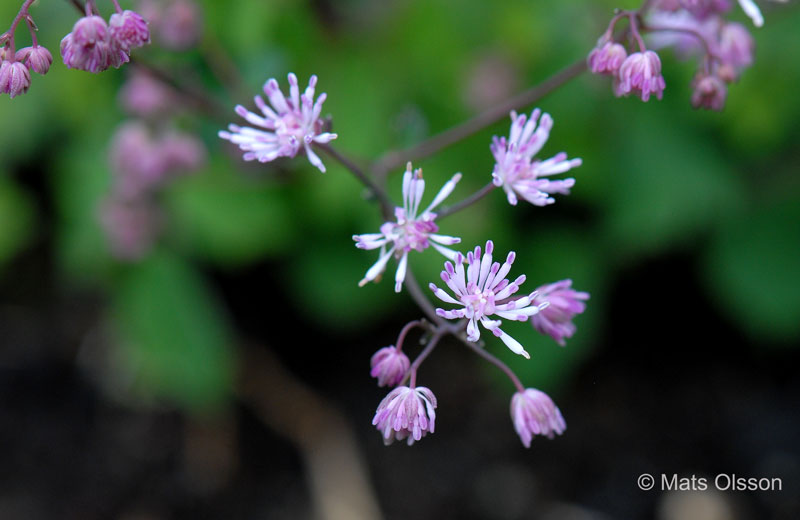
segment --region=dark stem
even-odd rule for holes
[[[429,300],[424,295],[410,267],[407,270],[404,285],[412,298],[416,303],[426,314],[432,321],[441,327],[444,321],[441,317],[436,314],[435,309]]]
[[[437,218],[442,218],[457,212],[477,202],[483,198],[496,187],[491,181],[489,183],[465,199],[443,209],[437,213]]]
[[[474,343],[461,338],[460,338],[464,344],[485,359],[496,366],[508,376],[519,392],[524,392],[525,389],[518,377],[514,373],[507,365],[481,347]]]
[[[372,166],[372,170],[379,176],[383,176],[389,171],[407,162],[427,157],[462,140],[507,116],[513,110],[528,106],[542,98],[570,80],[581,74],[587,67],[585,59],[581,60],[560,71],[531,89],[515,96],[507,101],[488,110],[461,124],[449,129],[405,150],[387,152]]]
[[[408,332],[414,328],[418,326],[423,327],[423,320],[414,320],[405,325],[401,331],[399,335],[395,346],[398,353],[402,351],[402,345]]]
[[[372,194],[378,201],[381,207],[382,216],[387,220],[393,220],[393,204],[384,190],[377,186],[361,167],[351,160],[326,143],[324,144],[315,143],[314,147],[321,149],[347,169],[361,182],[370,190]]]
[[[427,358],[437,345],[439,341],[446,332],[439,331],[433,335],[426,346],[413,362],[410,367],[406,376],[400,384],[402,385],[405,380],[410,377],[410,381],[409,386],[413,389],[416,385],[416,377],[417,371],[422,362]]]

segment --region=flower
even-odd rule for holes
[[[0,67],[0,93],[9,94],[12,99],[20,94],[27,92],[30,86],[31,79],[29,71],[25,64],[19,61],[3,61]]]
[[[583,301],[589,299],[589,293],[576,291],[571,288],[572,280],[566,279],[554,283],[542,286],[537,289],[537,296],[531,300],[534,305],[550,304],[539,313],[531,317],[533,327],[542,334],[549,335],[561,346],[565,346],[565,338],[570,338],[575,333],[576,327],[571,321],[575,315],[583,313],[586,306]]]
[[[394,389],[380,402],[372,422],[383,435],[384,442],[387,446],[396,440],[402,440],[406,439],[409,446],[418,441],[428,433],[434,433],[436,400],[433,393],[426,387],[409,388],[405,386],[401,386]]]
[[[694,79],[692,83],[693,91],[691,99],[692,106],[696,109],[701,108],[720,111],[724,108],[727,94],[727,88],[723,80],[715,75],[700,73]]]
[[[136,69],[132,76],[124,83],[119,92],[119,100],[124,109],[133,114],[144,118],[161,116],[171,113],[179,102],[172,89],[146,72]]]
[[[129,51],[131,49],[140,47],[150,42],[150,35],[147,23],[142,16],[135,12],[130,10],[124,10],[124,11],[112,14],[109,20],[110,37],[124,50]]]
[[[645,103],[649,100],[651,93],[656,95],[658,99],[662,99],[665,82],[661,72],[661,62],[657,53],[649,51],[637,52],[629,55],[620,68],[618,76],[615,80],[614,90],[617,97],[626,96],[632,93],[641,97]]]
[[[719,52],[724,64],[729,65],[738,71],[752,64],[755,45],[752,37],[749,32],[743,25],[736,23],[726,23],[721,29],[719,35]]]
[[[378,378],[378,386],[394,386],[401,382],[410,366],[410,362],[407,356],[393,345],[379,349],[371,358],[371,377]]]
[[[494,184],[503,188],[507,195],[508,202],[513,205],[517,204],[517,195],[538,207],[554,203],[551,193],[567,194],[576,181],[572,178],[557,180],[544,179],[539,177],[563,173],[582,164],[581,159],[567,159],[567,155],[563,152],[543,161],[533,160],[533,156],[540,151],[546,142],[553,125],[553,121],[550,115],[535,108],[527,122],[525,114],[518,115],[513,110],[510,114],[512,120],[509,138],[494,136],[490,149],[496,161],[492,175]]]
[[[478,320],[488,330],[498,337],[514,352],[528,358],[530,357],[521,344],[500,329],[501,320],[491,320],[489,316],[495,315],[505,319],[520,321],[525,321],[548,306],[547,302],[535,305],[531,303],[536,296],[536,292],[516,299],[512,298],[526,278],[523,274],[510,284],[506,277],[515,259],[515,253],[511,251],[502,267],[498,262],[492,263],[493,241],[487,241],[484,256],[479,246],[467,254],[466,259],[468,268],[464,268],[464,256],[459,252],[455,259],[455,267],[449,261],[445,263],[445,270],[441,272],[441,277],[453,293],[455,298],[432,283],[428,286],[440,300],[463,307],[455,310],[436,309],[437,315],[449,319],[469,319],[466,330],[468,340],[474,342],[478,341],[480,334],[477,324]]]
[[[228,131],[219,131],[219,137],[238,145],[241,150],[247,152],[242,156],[245,161],[257,160],[263,163],[271,161],[279,157],[295,157],[302,146],[310,162],[322,172],[326,171],[322,162],[312,150],[312,143],[325,144],[338,137],[336,133],[323,132],[324,123],[319,118],[323,103],[327,96],[323,92],[314,103],[314,96],[317,77],[311,76],[307,89],[300,95],[296,76],[290,72],[288,79],[290,86],[290,98],[286,99],[274,78],[268,80],[263,88],[273,108],[268,106],[260,96],[255,96],[255,103],[265,117],[249,111],[239,104],[234,110],[248,122],[265,130],[231,124]]]
[[[129,198],[112,195],[100,206],[100,222],[106,236],[112,255],[119,260],[132,261],[139,260],[148,254],[154,245],[162,223],[162,217],[157,207],[151,199],[143,197]]]
[[[95,73],[105,70],[110,66],[117,54],[111,43],[108,27],[104,19],[99,16],[93,15],[80,18],[75,24],[71,33],[69,33],[62,39],[60,47],[62,58],[67,67]]]
[[[50,52],[45,47],[37,45],[33,45],[35,46],[23,48],[17,51],[15,56],[16,60],[25,64],[29,69],[42,75],[47,73],[53,61],[53,58]]]
[[[551,439],[557,434],[561,435],[566,428],[566,424],[559,410],[548,395],[536,389],[529,388],[525,390],[515,393],[512,399],[510,409],[513,424],[525,447],[529,448],[534,435],[544,435]]]
[[[624,61],[627,57],[627,53],[625,49],[621,44],[611,41],[606,38],[601,38],[598,42],[597,46],[590,52],[587,61],[590,71],[595,74],[606,74],[615,75]]]
[[[387,222],[382,225],[379,233],[353,235],[357,248],[368,250],[380,248],[379,259],[367,272],[364,278],[359,283],[359,287],[377,279],[384,271],[391,255],[399,261],[395,277],[395,291],[400,292],[406,274],[409,251],[414,250],[421,252],[430,245],[446,257],[451,259],[455,258],[456,253],[445,246],[460,243],[460,238],[437,234],[438,227],[434,221],[437,215],[432,210],[447,198],[454,189],[461,177],[461,173],[456,173],[441,189],[429,206],[418,215],[419,207],[425,187],[421,168],[413,172],[410,161],[403,178],[403,206],[395,209],[396,222]]]

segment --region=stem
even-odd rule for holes
[[[372,195],[377,199],[381,207],[382,216],[387,220],[392,220],[392,210],[394,206],[385,191],[379,187],[369,177],[359,166],[332,147],[328,143],[323,144],[315,143],[314,146],[324,151],[348,170],[371,191]]]
[[[438,342],[445,333],[444,331],[437,331],[423,350],[412,363],[404,380],[400,384],[402,385],[406,378],[410,377],[410,382],[409,384],[410,388],[414,388],[416,384],[416,377],[417,371],[422,362],[426,359],[437,345]]]
[[[424,295],[409,266],[407,269],[404,285],[415,302],[428,316],[432,321],[441,327],[444,321],[441,317],[436,314],[435,309],[429,300]]]
[[[631,33],[636,40],[640,50],[643,54],[647,50],[643,40],[640,34],[638,29],[637,14],[636,12],[627,12],[630,21],[630,25]]]
[[[483,198],[496,187],[493,182],[489,182],[489,183],[465,199],[457,203],[442,209],[442,210],[437,213],[437,218],[442,218],[457,212],[477,202]]]
[[[118,1],[119,0],[112,0],[112,2],[115,8],[117,13],[121,13],[123,11]]]
[[[35,27],[31,17],[29,15],[25,17],[26,23],[29,29],[30,35],[31,37],[32,47],[38,46],[38,44]]]
[[[497,358],[476,344],[460,338],[464,344],[485,359],[496,366],[508,376],[519,392],[524,392],[525,388],[519,379],[507,365]]]
[[[378,175],[384,175],[389,171],[407,162],[427,157],[441,150],[450,146],[507,116],[510,111],[530,105],[582,73],[587,66],[584,58],[563,69],[534,87],[484,112],[461,124],[449,129],[405,150],[387,152],[372,166],[372,170]]]
[[[6,33],[8,36],[8,48],[9,52],[5,53],[11,63],[15,62],[15,51],[16,53],[15,45],[14,34],[18,25],[23,17],[27,17],[30,6],[35,0],[25,0]]]
[[[642,30],[650,32],[681,32],[693,36],[700,41],[704,48],[706,55],[712,59],[721,62],[722,60],[719,56],[715,54],[706,38],[699,32],[689,28],[661,26],[654,26],[644,24],[646,25],[642,25]]]
[[[424,323],[420,320],[414,320],[405,325],[401,331],[399,335],[395,346],[398,353],[402,351],[402,345],[408,332],[415,327],[418,326],[422,327]]]

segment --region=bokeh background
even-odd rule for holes
[[[423,366],[418,380],[438,396],[437,432],[412,447],[385,446],[369,422],[384,392],[368,377],[369,357],[421,311],[387,282],[359,289],[356,284],[377,257],[356,249],[350,236],[378,229],[380,216],[356,180],[329,157],[325,176],[302,159],[247,166],[215,133],[237,118],[232,105],[249,101],[267,78],[316,74],[338,137],[335,147],[364,164],[453,126],[585,57],[616,7],[636,8],[636,2],[583,1],[351,0],[199,2],[204,30],[201,43],[181,52],[153,46],[134,53],[134,60],[168,71],[230,110],[220,116],[186,108],[170,124],[201,139],[208,151],[207,165],[158,192],[164,227],[153,249],[135,262],[113,257],[97,215],[112,183],[108,138],[128,116],[118,103],[118,92],[136,65],[95,75],[66,69],[58,58],[46,77],[35,76],[28,94],[0,102],[0,517],[9,519],[358,518],[618,519],[792,519],[800,517],[800,385],[797,374],[800,327],[800,64],[798,53],[799,6],[765,3],[766,26],[754,31],[757,61],[731,89],[723,113],[692,111],[689,102],[694,65],[662,53],[667,87],[663,102],[613,98],[607,79],[583,75],[536,104],[556,119],[544,155],[564,151],[583,160],[573,194],[546,208],[510,207],[499,190],[458,216],[442,220],[441,232],[461,236],[467,246],[493,239],[499,251],[516,250],[516,267],[534,286],[568,277],[593,296],[566,349],[521,323],[508,329],[533,355],[527,362],[490,339],[487,347],[513,366],[525,383],[553,395],[569,425],[564,436],[523,449],[508,417],[512,384],[458,343],[446,340]],[[491,179],[490,137],[509,131],[504,121],[418,163],[433,190],[459,170],[464,176],[451,200],[461,199]],[[782,492],[643,493],[635,485],[639,473],[713,477],[719,473],[782,479]],[[77,18],[70,1],[34,5],[41,42],[53,51]],[[441,258],[428,252],[411,258],[418,280],[436,280]],[[398,199],[401,167],[387,179],[391,195]],[[10,22],[19,6],[3,2],[0,21]]]

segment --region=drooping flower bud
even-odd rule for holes
[[[20,94],[27,92],[31,81],[29,70],[24,63],[17,61],[3,61],[0,67],[0,93],[9,94],[12,99]]]
[[[559,410],[548,395],[536,389],[529,388],[522,392],[517,392],[512,398],[510,410],[513,424],[525,447],[529,448],[534,435],[542,435],[552,439],[555,433],[561,435],[566,428],[566,424]]]
[[[371,358],[371,370],[370,375],[378,380],[378,386],[395,386],[401,382],[409,368],[410,362],[407,356],[402,351],[398,351],[394,345],[379,349]]]
[[[584,301],[589,299],[589,293],[572,290],[572,281],[568,279],[539,287],[533,300],[534,304],[548,303],[547,307],[537,314],[531,317],[533,327],[540,333],[550,336],[561,346],[565,346],[565,339],[570,338],[576,332],[576,327],[572,321],[575,315],[583,313],[586,306]]]
[[[614,90],[618,97],[634,94],[640,97],[643,101],[647,102],[651,94],[655,94],[658,99],[662,99],[665,82],[661,72],[661,62],[657,53],[649,51],[639,52],[629,55],[620,68],[618,76],[615,80]]]
[[[621,44],[601,38],[597,45],[590,53],[587,60],[590,71],[595,74],[601,74],[616,75],[627,56],[627,52]]]
[[[140,47],[150,42],[150,34],[147,23],[143,17],[134,11],[126,10],[122,12],[113,14],[110,18],[109,23],[110,37],[117,42],[123,50],[130,51],[131,49]]]
[[[385,444],[389,445],[396,440],[407,440],[407,444],[411,445],[429,433],[433,433],[435,424],[435,409],[437,405],[437,401],[431,390],[425,387],[410,388],[405,385],[394,389],[381,401],[372,422],[382,434]]]
[[[710,110],[721,111],[724,107],[727,94],[727,88],[724,81],[715,75],[700,73],[694,79],[692,83],[693,91],[691,99],[692,106],[696,109],[701,108]]]
[[[22,48],[16,52],[16,60],[23,63],[31,70],[39,74],[43,75],[47,73],[53,61],[53,58],[49,50],[42,46],[34,45],[35,46]]]

